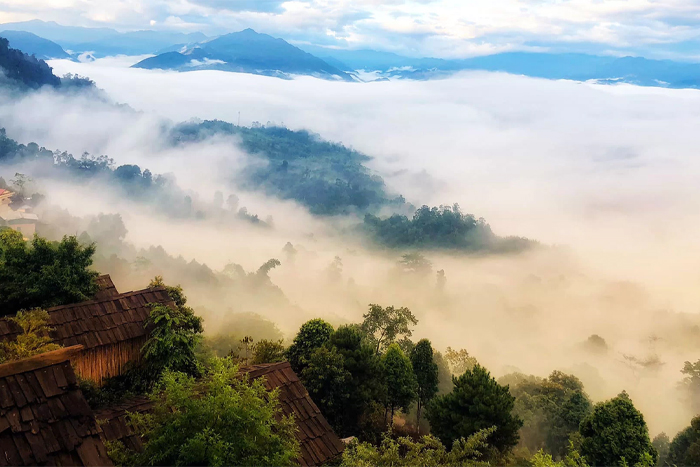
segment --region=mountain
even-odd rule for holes
[[[134,55],[153,54],[164,48],[175,44],[199,42],[206,40],[207,36],[199,32],[187,34],[178,32],[160,31],[135,31],[122,33],[110,28],[89,28],[65,26],[52,22],[46,22],[37,20],[23,22],[0,24],[0,29],[11,31],[22,31],[31,33],[57,43],[65,49],[75,53],[89,52],[96,57],[102,57],[112,55]]]
[[[57,87],[61,85],[61,80],[52,73],[52,69],[42,60],[26,54],[19,50],[9,47],[9,41],[4,38],[0,38],[0,83],[6,83],[14,87],[18,86],[26,88],[39,88],[45,85]]]
[[[309,75],[323,78],[355,81],[351,75],[324,61],[284,41],[265,34],[258,33],[250,28],[240,32],[228,34],[214,39],[187,47],[182,51],[169,51],[137,63],[134,67],[149,69],[165,69],[181,71],[187,71],[211,69],[282,77],[286,78],[292,75]]]
[[[344,71],[355,70],[378,71],[380,76],[398,78],[422,80],[440,78],[461,70],[478,70],[502,72],[549,79],[567,79],[583,81],[594,80],[603,83],[627,83],[646,86],[657,86],[679,88],[700,87],[700,64],[632,57],[601,56],[571,53],[556,54],[548,53],[511,52],[464,59],[445,59],[405,57],[393,53],[370,50],[345,50],[305,45],[303,49],[336,64],[344,64]]]
[[[29,55],[33,55],[37,58],[45,60],[52,59],[58,59],[71,58],[60,45],[31,33],[23,31],[1,31],[0,36],[8,39],[10,47],[20,50]]]

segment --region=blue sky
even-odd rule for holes
[[[373,48],[416,56],[465,57],[509,50],[535,50],[574,51],[603,54],[626,54],[700,61],[700,1],[684,0],[306,0],[283,1],[278,0],[0,0],[0,22],[7,22],[39,19],[68,25],[113,27],[121,30],[160,29],[203,32],[212,35],[235,31],[249,27],[299,43],[310,43],[346,48]]]

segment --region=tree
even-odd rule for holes
[[[634,406],[628,395],[624,392],[616,397],[605,402],[596,404],[592,412],[581,422],[580,431],[583,438],[581,449],[581,453],[592,466],[600,466],[634,465],[643,462],[645,458],[650,455],[653,460],[652,464],[657,460],[657,453],[650,440],[647,426],[643,416]]]
[[[668,458],[670,449],[670,440],[668,436],[664,431],[658,435],[652,440],[652,445],[656,450],[658,454],[658,457],[656,465],[660,467],[665,467],[667,463]],[[678,462],[674,462],[675,465],[679,466],[684,464]]]
[[[434,360],[434,353],[430,341],[426,339],[422,339],[416,345],[411,352],[410,357],[417,384],[417,425],[420,433],[420,422],[423,409],[437,394],[439,381],[438,374],[438,367]]]
[[[473,369],[476,364],[478,363],[476,359],[468,353],[466,349],[455,350],[448,346],[445,354],[445,358],[449,364],[453,375],[458,376],[462,375],[466,371]]]
[[[363,315],[364,321],[360,327],[367,336],[368,340],[374,344],[375,350],[378,353],[399,338],[410,338],[412,335],[411,325],[417,325],[418,321],[408,308],[403,307],[397,309],[392,306],[385,308],[375,304],[370,304],[369,308],[369,312]]]
[[[588,397],[583,390],[583,384],[574,376],[555,371],[547,378],[543,379],[518,373],[505,376],[498,381],[502,384],[509,384],[510,392],[516,399],[514,412],[525,422],[520,434],[520,442],[532,452],[543,449],[559,458],[565,456],[568,448],[570,436],[578,431],[580,423],[591,411],[592,405]]]
[[[690,426],[678,433],[671,442],[668,448],[668,456],[666,461],[666,465],[679,466],[695,466],[700,465],[700,416],[696,416],[691,421]]]
[[[351,397],[349,383],[352,375],[345,369],[343,356],[333,347],[324,345],[314,350],[306,365],[301,373],[302,380],[312,398],[333,426],[339,426],[345,412],[350,409],[346,405]]]
[[[286,349],[283,340],[274,341],[266,339],[262,339],[253,346],[253,358],[251,363],[254,365],[259,364],[281,362],[285,360],[285,353]]]
[[[382,362],[386,377],[387,387],[385,406],[391,417],[391,424],[393,424],[393,419],[396,409],[402,409],[407,410],[416,398],[417,381],[410,360],[403,352],[397,343],[392,343],[382,357]]]
[[[449,445],[459,438],[467,437],[481,430],[495,426],[496,430],[489,438],[489,444],[503,455],[518,443],[518,431],[524,422],[512,413],[515,399],[510,395],[508,386],[502,386],[492,377],[486,369],[477,364],[473,369],[467,371],[459,377],[453,377],[454,388],[451,393],[436,397],[429,406],[427,413],[432,433]]]
[[[15,317],[11,318],[23,331],[13,340],[5,341],[0,342],[0,363],[26,358],[35,355],[59,349],[59,345],[53,343],[49,335],[50,328],[48,324],[49,316],[46,311],[39,309],[35,309],[27,311],[20,310]]]
[[[409,466],[413,467],[424,466],[436,467],[441,466],[479,466],[488,465],[481,461],[482,453],[488,449],[487,441],[494,429],[487,429],[478,432],[467,439],[461,439],[455,442],[449,452],[438,438],[429,435],[415,441],[408,437],[402,437],[395,439],[387,432],[378,446],[368,443],[353,442],[344,450],[341,467]]]
[[[25,191],[27,187],[33,180],[28,176],[24,174],[20,173],[15,173],[15,178],[11,180],[13,187],[16,191],[21,200],[25,200],[24,199],[26,195]]]
[[[334,330],[332,325],[321,319],[313,319],[303,324],[294,339],[292,344],[287,351],[287,357],[293,370],[300,375],[306,366],[313,352],[327,342]]]
[[[386,393],[386,380],[381,359],[375,352],[373,347],[364,340],[364,334],[355,326],[340,326],[331,336],[329,340],[325,345],[336,350],[343,359],[343,367],[349,376],[346,380],[344,390],[349,395],[346,399],[345,408],[338,418],[334,418],[333,426],[341,436],[357,435],[373,428],[364,426],[364,421],[370,419],[377,403],[384,402]]]
[[[693,363],[686,361],[681,372],[685,376],[680,386],[685,390],[687,399],[693,413],[700,413],[700,359],[697,362]]]
[[[228,360],[214,360],[214,367],[200,383],[182,373],[167,371],[153,392],[152,399],[155,405],[151,413],[131,415],[136,431],[145,441],[142,452],[129,451],[122,445],[112,445],[109,455],[127,465],[175,465],[179,466],[196,465],[294,465],[300,451],[295,435],[296,426],[292,417],[283,416],[279,404],[277,391],[267,392],[261,378],[251,382],[238,376],[238,368]]]
[[[439,352],[434,352],[434,361],[438,368],[438,394],[446,394],[452,391],[453,387],[453,382],[452,373],[450,369],[449,364],[443,355]]]
[[[23,240],[22,233],[7,229],[0,231],[0,308],[4,315],[13,314],[21,309],[44,308],[80,302],[92,299],[99,289],[96,280],[98,273],[89,269],[95,249],[94,244],[84,246],[80,244],[75,236],[65,237],[59,242],[51,242],[36,235],[29,245]]]

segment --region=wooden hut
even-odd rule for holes
[[[81,346],[75,346],[0,365],[0,466],[25,466],[48,465],[81,466],[107,466],[112,465],[99,434],[99,428],[92,412],[77,384],[76,377],[69,360],[83,350]]]
[[[145,323],[150,314],[152,304],[163,304],[172,307],[176,306],[163,287],[119,294],[110,279],[102,277],[100,284],[106,287],[101,289],[95,300],[51,308],[47,310],[49,317],[50,335],[53,341],[62,346],[83,345],[83,350],[72,359],[77,374],[83,378],[92,380],[99,384],[106,378],[122,374],[129,365],[139,363],[141,356],[141,349],[148,337],[149,330],[145,328]],[[21,332],[21,328],[13,321],[4,317],[0,322],[0,340],[14,339]]]
[[[315,466],[325,464],[339,457],[344,449],[344,443],[339,439],[314,402],[288,362],[258,365],[241,368],[241,373],[247,373],[251,379],[264,378],[265,385],[268,390],[279,389],[279,399],[283,415],[293,415],[297,426],[296,436],[300,444],[300,456],[298,461],[301,466]],[[152,410],[153,404],[147,397],[141,396],[116,406],[96,411],[96,419],[100,421],[104,441],[120,440],[130,449],[141,449],[142,441],[139,436],[135,435],[127,420],[126,413],[143,413]]]

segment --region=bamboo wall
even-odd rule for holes
[[[141,349],[148,337],[143,337],[120,342],[116,344],[102,346],[87,350],[85,350],[71,359],[76,372],[81,378],[92,380],[100,386],[106,378],[123,374],[129,367],[140,362],[141,358]]]

